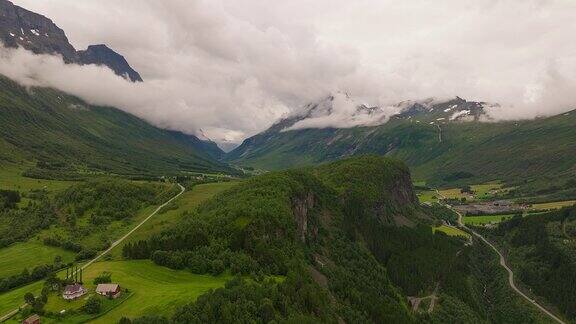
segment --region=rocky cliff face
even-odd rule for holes
[[[64,31],[48,18],[15,5],[8,0],[0,0],[0,40],[8,47],[21,47],[37,54],[61,55],[65,63],[82,65],[93,64],[107,66],[117,74],[133,82],[142,81],[140,76],[128,63],[122,56],[104,45],[90,45],[86,51],[77,51],[70,43]]]
[[[315,201],[313,193],[308,193],[307,195],[300,197],[296,197],[292,199],[293,211],[294,215],[298,228],[298,237],[304,244],[309,233],[309,213],[312,208],[314,208]],[[318,231],[317,227],[312,227],[312,235],[317,237]]]

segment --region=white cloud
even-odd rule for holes
[[[576,107],[576,44],[570,41],[576,28],[576,2],[561,0],[440,0],[436,1],[418,0],[332,0],[271,2],[262,0],[162,0],[14,0],[17,4],[48,16],[64,29],[75,46],[81,48],[93,43],[106,43],[124,55],[146,80],[145,84],[125,84],[101,69],[66,67],[67,79],[58,75],[58,63],[48,58],[33,58],[19,52],[7,55],[26,64],[19,72],[34,73],[37,82],[76,94],[92,102],[117,106],[162,126],[194,133],[202,128],[208,136],[220,141],[236,141],[265,128],[280,116],[301,107],[308,102],[338,91],[351,93],[359,101],[386,107],[397,102],[433,97],[452,97],[457,95],[467,99],[501,103],[502,108],[491,111],[498,118],[515,119],[557,113]],[[336,105],[337,115],[318,121],[318,125],[353,125],[375,122],[365,116],[352,117],[348,105]],[[18,80],[26,79],[26,75],[18,74]],[[33,66],[50,63],[51,67]]]

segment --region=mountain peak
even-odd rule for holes
[[[96,45],[90,45],[86,50],[77,52],[81,64],[87,64],[104,65],[112,69],[116,74],[121,76],[134,82],[141,82],[143,81],[139,73],[134,70],[123,56],[114,51],[104,44],[100,44]]]
[[[0,39],[6,47],[16,48],[21,47],[36,54],[60,55],[66,64],[77,64],[84,65],[89,64],[104,65],[113,70],[116,74],[134,82],[143,80],[139,74],[131,68],[125,58],[105,45],[90,45],[86,51],[77,51],[70,43],[64,31],[55,24],[51,19],[15,5],[7,0],[0,0]]]

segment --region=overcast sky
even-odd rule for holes
[[[75,84],[68,84],[63,78],[51,75],[61,70],[56,61],[51,68],[42,67],[41,71],[47,75],[44,84],[57,87],[80,96],[94,103],[115,105],[161,126],[193,133],[201,128],[214,140],[237,142],[264,129],[281,116],[336,91],[349,93],[359,102],[383,106],[406,100],[459,97],[500,103],[504,108],[496,114],[501,118],[528,118],[576,109],[576,1],[566,0],[310,0],[271,1],[257,0],[12,0],[16,4],[49,17],[66,32],[72,44],[80,50],[91,44],[104,43],[124,55],[145,80],[145,85],[120,85],[104,72],[93,69],[70,69],[66,73]],[[34,64],[46,65],[48,61],[25,57],[3,58],[24,63],[29,72],[41,69]]]

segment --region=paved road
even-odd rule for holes
[[[110,247],[85,264],[81,268],[82,270],[86,268],[110,252],[116,246],[121,243],[143,225],[151,218],[157,214],[161,209],[173,201],[177,198],[184,193],[185,189],[182,185],[178,184],[181,190],[178,194],[167,201],[163,204],[159,206],[148,216],[143,220],[136,226],[126,234],[122,237],[116,241],[112,243]],[[4,322],[19,312],[27,304],[23,304],[23,305],[0,318],[0,322]]]
[[[508,273],[508,282],[513,291],[522,297],[535,306],[548,316],[557,322],[562,324],[566,323],[535,301],[526,295],[520,290],[517,287],[514,280],[514,274],[511,268],[509,268],[503,255],[494,245],[483,236],[479,234],[465,225],[462,220],[462,214],[458,211],[454,209],[449,205],[445,205],[458,214],[458,226],[467,230],[480,239],[493,249],[498,255],[500,259],[500,264]],[[437,194],[442,197],[445,198],[438,190],[436,190]]]

